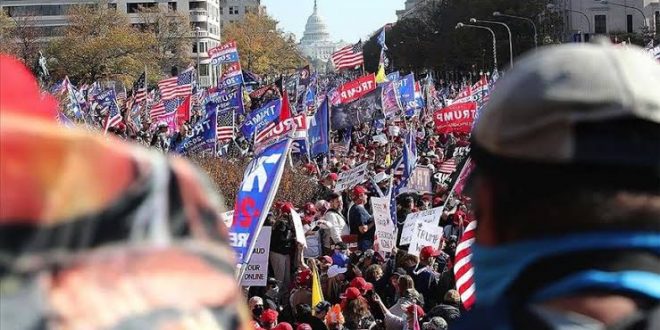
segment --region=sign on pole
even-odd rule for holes
[[[295,210],[291,210],[291,214],[292,220],[294,226],[295,234],[296,241],[305,247],[307,246],[305,237],[305,233],[303,227],[302,221],[300,216]]]
[[[340,193],[345,190],[352,188],[362,182],[366,180],[366,176],[368,172],[368,163],[364,163],[352,169],[343,172],[339,174],[337,183],[335,187],[335,192]]]
[[[271,237],[271,227],[263,227],[258,237],[256,244],[249,262],[240,282],[242,286],[266,286],[268,275],[268,269],[269,249]]]
[[[429,222],[417,222],[415,231],[408,249],[408,253],[415,256],[419,256],[421,249],[427,246],[431,246],[435,249],[439,249],[440,242],[442,235],[442,229],[437,223]]]
[[[415,233],[417,223],[431,223],[436,226],[438,226],[438,223],[442,214],[443,207],[438,207],[431,209],[409,214],[406,218],[404,225],[402,229],[402,233],[400,239],[399,245],[406,245],[411,244],[411,242]]]
[[[375,225],[375,250],[385,258],[385,253],[391,253],[396,243],[396,233],[397,229],[392,221],[390,211],[390,201],[389,197],[371,197],[371,202]]]

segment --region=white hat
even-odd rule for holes
[[[340,274],[346,273],[347,272],[347,268],[342,268],[337,265],[333,265],[328,269],[327,273],[329,278],[333,278]]]

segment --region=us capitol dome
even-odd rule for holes
[[[302,54],[311,60],[317,70],[324,71],[327,63],[331,57],[332,53],[347,44],[343,42],[335,42],[331,41],[327,28],[321,16],[319,15],[317,1],[315,0],[313,13],[308,18],[303,35],[298,46]]]

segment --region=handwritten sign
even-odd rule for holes
[[[391,253],[393,248],[395,247],[396,239],[396,228],[391,218],[390,209],[390,199],[387,197],[377,198],[379,197],[371,197],[371,202],[375,225],[375,243],[376,251],[384,257],[386,253]]]
[[[436,226],[438,226],[438,223],[442,214],[443,207],[438,207],[428,210],[426,210],[414,213],[408,214],[404,223],[400,240],[399,245],[410,245],[418,223],[431,223]]]
[[[417,222],[415,226],[416,226],[415,231],[408,249],[408,253],[412,255],[419,256],[421,249],[427,246],[431,246],[435,249],[439,249],[440,242],[442,235],[442,229],[437,223],[427,222]]]
[[[365,163],[347,171],[342,172],[339,174],[337,183],[335,188],[335,192],[339,193],[347,189],[349,189],[357,185],[365,180],[368,170],[367,172],[368,163]]]

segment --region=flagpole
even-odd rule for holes
[[[467,169],[467,166],[471,160],[469,157],[468,158],[464,163],[460,171],[456,180],[452,186],[452,187],[443,206],[444,211],[449,202],[461,177],[466,169]]]

